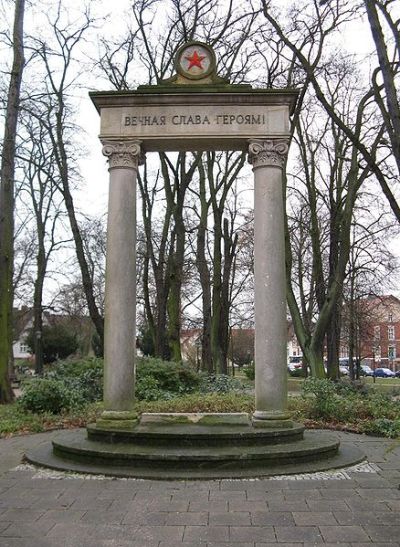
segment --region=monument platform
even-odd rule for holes
[[[341,447],[336,437],[328,433],[305,431],[303,426],[288,421],[288,427],[253,427],[248,414],[200,414],[152,415],[147,414],[142,416],[137,426],[131,429],[117,430],[102,428],[95,424],[91,425],[85,430],[63,432],[50,443],[41,446],[27,453],[26,457],[29,462],[59,470],[127,477],[159,479],[206,479],[259,477],[284,474],[312,472],[345,467],[362,461],[365,457],[359,449],[352,447]]]

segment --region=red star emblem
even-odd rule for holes
[[[187,70],[189,70],[193,67],[198,67],[203,70],[202,61],[207,57],[205,56],[199,56],[199,55],[196,49],[191,56],[185,56],[185,59],[189,61],[189,66]]]

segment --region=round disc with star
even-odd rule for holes
[[[211,47],[206,44],[199,42],[191,42],[185,44],[179,48],[176,58],[176,69],[179,74],[186,78],[194,80],[202,79],[210,75],[215,69],[216,64],[214,52]]]

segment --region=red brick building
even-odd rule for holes
[[[363,304],[363,312],[364,318],[362,331],[360,335],[361,356],[365,359],[370,359],[375,366],[387,367],[393,370],[400,370],[400,300],[392,295],[373,297],[367,298]]]

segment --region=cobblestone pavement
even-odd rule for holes
[[[185,481],[179,482],[105,478],[57,473],[19,464],[25,450],[51,438],[55,433],[48,433],[0,440],[0,547],[101,547],[105,546],[158,547],[266,547],[273,544],[283,546],[306,547],[318,544],[358,547],[374,546],[389,547],[400,546],[400,442],[338,432],[343,443],[357,443],[367,455],[368,463],[344,470],[316,474],[279,477],[255,480]]]

